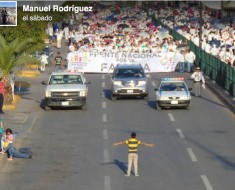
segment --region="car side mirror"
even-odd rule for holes
[[[83,84],[91,84],[91,81],[87,81]]]
[[[158,91],[158,88],[155,88],[154,91]]]
[[[47,85],[47,81],[42,81],[41,84],[46,85]]]
[[[192,91],[192,88],[188,88],[189,91]]]

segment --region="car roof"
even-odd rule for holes
[[[55,71],[50,74],[52,75],[84,75],[80,72],[77,72],[65,71]]]
[[[161,78],[161,83],[165,83],[166,81],[166,83],[175,82],[185,82],[183,77],[164,77],[166,78]]]
[[[117,68],[141,68],[143,67],[139,64],[119,64],[118,63]]]

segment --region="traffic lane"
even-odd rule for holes
[[[193,166],[181,139],[179,137],[175,129],[171,125],[168,115],[164,113],[160,113],[149,107],[148,102],[144,100],[132,99],[123,99],[115,101],[107,101],[108,119],[110,138],[114,142],[121,141],[130,138],[130,135],[133,131],[137,133],[137,137],[145,142],[154,143],[158,146],[151,148],[140,148],[140,177],[144,178],[147,181],[148,187],[156,188],[156,186],[164,190],[166,184],[162,180],[161,182],[162,177],[169,179],[169,183],[170,189],[195,189],[202,189],[202,184],[199,175],[195,174]],[[124,162],[127,162],[127,148],[121,148],[126,151],[120,151],[121,147],[116,147],[111,150],[111,155],[116,166],[117,172],[111,174],[111,179],[119,177],[120,180],[123,181],[124,172],[127,166]],[[126,189],[130,187],[138,189],[143,189],[146,184],[138,183],[136,185],[128,182],[124,185],[123,189]],[[122,182],[116,180],[112,184],[114,183],[117,185]],[[159,174],[159,170],[165,171]],[[159,182],[155,180],[159,178]],[[148,151],[148,154],[143,152]],[[184,183],[180,182],[184,181]]]
[[[233,181],[234,175],[231,175],[231,173],[234,169],[234,159],[231,159],[235,156],[233,151],[234,143],[234,116],[228,108],[221,102],[215,97],[215,95],[208,90],[203,91],[202,98],[192,97],[192,110],[176,109],[171,109],[161,110],[169,114],[171,114],[173,118],[173,122],[174,126],[182,131],[184,135],[189,147],[191,147],[197,158],[200,163],[199,171],[208,175],[212,184],[217,188],[220,189],[226,185],[227,189],[233,189]],[[222,176],[226,176],[221,180]]]
[[[222,108],[217,108],[213,105],[209,105],[201,100],[197,100],[197,104],[193,104],[191,111],[190,109],[191,114],[187,112],[183,114],[179,112],[172,112],[173,116],[174,115],[176,127],[181,128],[185,136],[185,140],[193,150],[203,170],[199,169],[203,173],[207,174],[214,186],[221,190],[226,183],[226,189],[233,189],[234,187],[234,159],[235,155],[233,150],[234,150],[235,141],[234,138],[234,117],[229,114],[226,109]],[[200,109],[203,107],[205,109]]]
[[[167,134],[168,133],[158,131],[156,135],[153,135],[138,133],[138,138],[146,142],[154,142],[157,146],[153,148],[139,146],[139,170],[140,176],[136,177],[133,175],[128,178],[124,176],[127,168],[127,159],[128,151],[124,144],[123,147],[116,147],[112,149],[110,154],[113,159],[113,168],[112,173],[110,172],[111,179],[115,179],[111,181],[112,186],[115,190],[119,185],[121,189],[142,189],[147,187],[149,189],[154,189],[157,187],[160,189],[180,189],[184,190],[189,189],[203,189],[203,184],[197,171],[195,172],[194,166],[191,161],[184,147],[179,140],[178,136],[174,132]],[[121,136],[123,136],[127,133],[120,133]],[[116,133],[112,136],[116,136]],[[152,131],[149,133],[153,133]]]
[[[96,95],[96,99],[91,98],[88,102],[88,110],[84,111],[82,110],[72,109],[62,110],[58,109],[47,112],[42,110],[37,119],[29,137],[24,140],[24,145],[32,148],[36,156],[29,165],[28,161],[18,159],[14,159],[14,162],[17,162],[17,167],[13,167],[12,170],[13,175],[1,184],[3,186],[8,184],[13,181],[24,189],[42,189],[64,189],[67,187],[83,189],[102,189],[104,186],[104,182],[103,147],[103,141],[101,128],[102,120],[100,116],[101,110],[101,103],[98,96]],[[101,89],[96,83],[97,79],[95,76],[95,80],[92,83],[97,91]],[[100,103],[100,108],[95,104],[98,102]],[[17,188],[13,184],[12,189]]]

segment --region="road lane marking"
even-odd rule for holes
[[[169,117],[171,121],[175,121],[174,117],[173,117],[172,113],[168,113]]]
[[[105,75],[103,73],[102,78],[104,81],[105,79]]]
[[[193,152],[192,148],[187,148],[187,151],[190,157],[193,162],[197,162],[197,159],[194,153]]]
[[[103,153],[104,159],[104,163],[109,163],[109,151],[106,149],[104,149]]]
[[[104,176],[104,190],[110,190],[111,189],[110,184],[110,176]]]
[[[152,81],[152,86],[156,87],[156,83]]]
[[[107,122],[107,115],[105,114],[103,114],[102,118],[103,122]]]
[[[102,104],[102,108],[105,109],[106,109],[106,102],[103,101]]]
[[[213,190],[212,186],[206,175],[201,175],[201,177],[207,190]]]
[[[176,129],[176,130],[181,138],[184,138],[185,137],[181,129]]]
[[[105,92],[102,91],[102,98],[105,98]]]
[[[108,130],[107,129],[103,129],[103,139],[108,139]]]
[[[105,82],[102,82],[102,88],[105,88]]]

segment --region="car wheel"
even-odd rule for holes
[[[51,107],[47,106],[45,106],[45,110],[47,111],[51,111]]]
[[[86,110],[87,108],[86,104],[85,106],[84,104],[82,107],[81,105],[81,110]]]
[[[156,110],[161,110],[163,108],[157,104],[159,103],[156,103]]]
[[[148,96],[149,95],[145,96],[144,95],[144,100],[148,100],[149,99]]]
[[[112,95],[111,98],[111,100],[117,100],[117,97]]]
[[[189,103],[187,107],[186,106],[187,110],[189,110],[191,109],[191,103]]]

